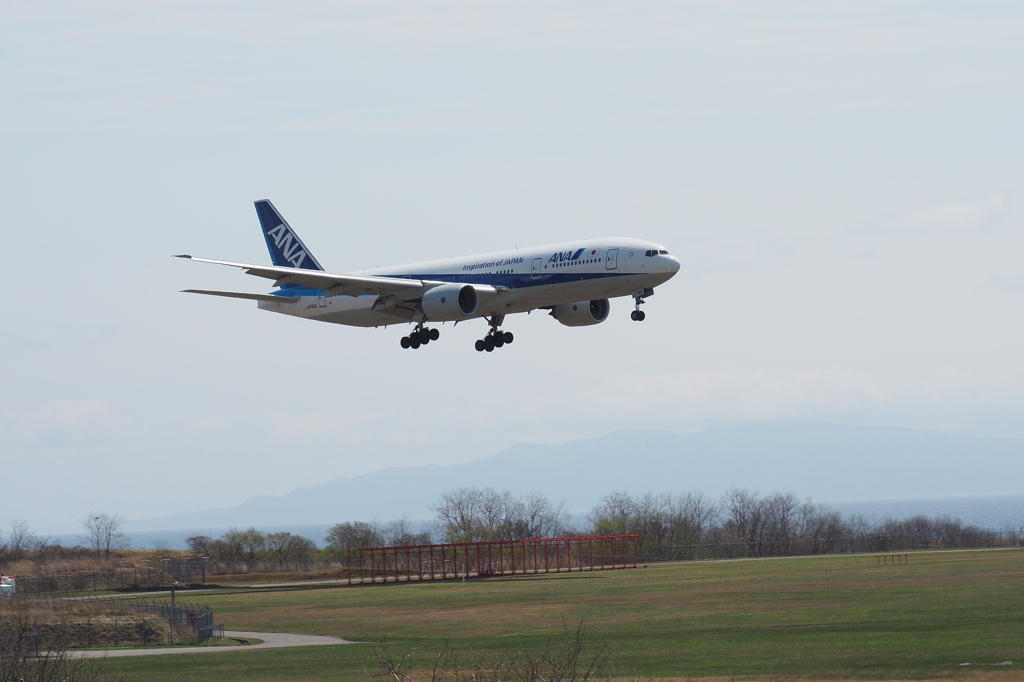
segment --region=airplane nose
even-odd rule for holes
[[[676,273],[680,270],[681,265],[680,261],[675,257],[670,255],[665,257],[667,262],[666,261],[666,265],[667,271],[674,275]]]

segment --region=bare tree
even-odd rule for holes
[[[209,555],[213,558],[224,561],[239,561],[243,559],[243,531],[233,528],[227,531],[219,538],[209,541],[208,545]]]
[[[635,498],[624,492],[614,492],[604,497],[594,508],[589,515],[594,535],[604,535],[634,533],[641,535],[640,548],[646,557],[657,560],[662,559],[695,558],[703,555],[703,548],[712,530],[712,525],[718,513],[718,506],[699,493],[688,493],[680,495],[664,494],[647,494]]]
[[[443,494],[440,502],[433,507],[433,511],[438,515],[439,520],[443,527],[445,539],[450,542],[461,542],[483,540],[486,530],[483,524],[482,513],[486,493],[483,489],[471,488],[460,488]]]
[[[266,538],[265,534],[252,526],[241,533],[240,539],[245,557],[250,561],[256,560],[261,552],[266,548]]]
[[[512,507],[512,517],[511,522],[502,532],[503,539],[522,540],[556,536],[561,534],[566,524],[565,519],[564,504],[555,505],[543,495],[531,494],[523,497],[516,501]]]
[[[227,561],[255,561],[266,548],[266,536],[256,528],[252,527],[245,530],[240,530],[232,527],[219,538],[208,543],[208,548],[211,556],[217,559]]]
[[[316,548],[315,543],[308,538],[288,532],[267,533],[266,539],[267,551],[270,557],[281,562],[302,563],[308,562]]]
[[[30,532],[28,523],[24,520],[18,520],[13,522],[9,525],[8,538],[6,549],[9,555],[13,558],[20,558],[26,551],[35,550],[41,543],[41,539]]]
[[[798,509],[798,534],[802,542],[803,551],[812,554],[824,554],[836,552],[841,547],[846,536],[854,533],[853,526],[844,524],[842,517],[838,512],[823,505],[816,505],[809,500]]]
[[[445,539],[450,542],[467,542],[493,540],[513,540],[545,537],[562,530],[565,515],[562,505],[554,505],[544,496],[535,494],[517,498],[508,490],[500,491],[489,488],[460,488],[444,494],[439,502],[433,508],[442,527]]]
[[[109,556],[112,550],[125,548],[128,544],[127,536],[121,531],[123,520],[119,514],[98,513],[91,513],[82,523],[87,535],[87,539],[92,549],[98,553],[102,552],[105,556]]]
[[[728,492],[723,498],[723,507],[726,517],[723,529],[728,540],[742,544],[746,547],[746,555],[753,557],[760,556],[762,546],[765,533],[765,511],[763,501],[754,493],[744,490],[735,489]]]
[[[381,532],[384,544],[390,546],[404,546],[413,545],[430,544],[432,540],[431,532],[424,530],[418,531],[414,530],[408,518],[404,517],[386,525]]]
[[[193,535],[188,538],[187,541],[189,549],[194,555],[201,556],[209,556],[211,552],[210,548],[213,540],[210,536],[204,535]]]
[[[799,503],[796,497],[790,493],[775,493],[761,500],[761,505],[764,515],[761,555],[776,556],[783,556],[792,554],[792,546],[797,537],[797,530]]]
[[[635,503],[631,496],[624,492],[614,491],[607,495],[594,507],[589,516],[594,529],[594,533],[598,535],[606,535],[629,533],[632,520],[635,515]]]
[[[384,545],[384,540],[380,531],[376,526],[363,522],[345,522],[334,525],[330,528],[325,538],[326,546],[338,556],[352,549],[360,547],[372,547]]]

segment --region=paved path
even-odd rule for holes
[[[239,631],[225,631],[225,637],[234,638],[260,639],[264,641],[258,644],[242,645],[192,647],[176,647],[75,651],[68,651],[69,657],[78,658],[106,658],[138,656],[184,654],[199,653],[211,653],[300,646],[331,645],[350,644],[355,643],[340,638],[324,636],[278,633],[244,632]]]

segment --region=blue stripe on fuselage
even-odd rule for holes
[[[477,274],[460,273],[454,274],[422,274],[374,275],[378,277],[388,277],[396,279],[407,279],[489,285],[511,289],[519,289],[537,286],[561,284],[586,280],[638,274],[626,272],[615,271],[598,273],[588,272],[545,274],[535,277],[530,273],[518,273],[496,274],[485,273]],[[290,285],[270,293],[283,297],[320,296],[324,290],[294,285]]]

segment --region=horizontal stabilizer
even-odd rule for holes
[[[238,263],[202,258],[184,254],[177,257],[187,258],[194,261],[210,263],[243,269],[248,274],[273,280],[279,287],[295,285],[310,288],[324,290],[328,296],[339,295],[357,296],[365,294],[388,295],[394,294],[416,298],[422,295],[422,291],[441,282],[426,282],[415,279],[367,275],[352,275],[334,274],[306,269]]]
[[[268,302],[288,302],[292,299],[288,297],[265,294],[261,294],[241,292],[234,292],[207,290],[186,289],[182,293],[192,293],[244,299]]]

